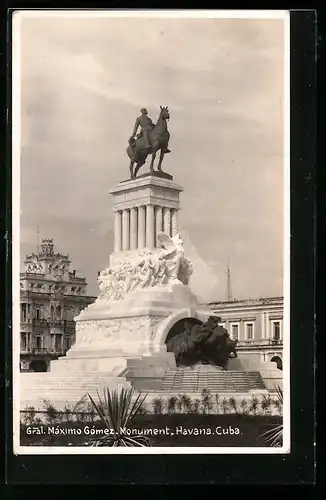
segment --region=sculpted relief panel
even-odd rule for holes
[[[135,290],[150,287],[167,285],[173,282],[178,282],[188,286],[190,276],[193,271],[192,265],[189,259],[185,257],[184,252],[183,243],[179,235],[177,235],[171,238],[164,233],[158,233],[158,239],[160,247],[152,250],[146,249],[135,251],[128,255],[123,261],[114,263],[108,268],[101,272],[98,278],[100,293],[97,302],[103,300],[119,300],[123,299],[125,295]]]
[[[107,346],[118,340],[124,343],[129,342],[140,342],[148,340],[153,340],[157,323],[162,320],[160,317],[141,316],[137,317],[116,319],[80,321],[76,324],[76,346],[81,347],[86,347],[95,344],[105,343]]]

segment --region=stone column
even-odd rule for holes
[[[154,248],[155,244],[155,237],[154,216],[154,206],[152,205],[147,205],[146,208],[146,246],[149,248]]]
[[[122,213],[122,250],[125,251],[129,250],[130,238],[130,226],[129,211],[128,209],[124,209]]]
[[[118,211],[114,213],[114,252],[120,252],[122,247],[122,220],[121,213],[122,212]]]
[[[145,206],[140,206],[138,209],[138,248],[144,248],[146,243],[145,234],[146,236],[146,219]]]
[[[164,208],[164,232],[169,236],[171,236],[171,212],[169,208]]]
[[[137,247],[137,208],[134,207],[130,209],[130,249],[134,251]]]
[[[265,339],[265,314],[266,313],[262,312],[261,317],[261,338],[264,339]]]
[[[156,246],[157,244],[157,235],[158,233],[163,231],[163,208],[159,206],[157,206],[156,209],[155,219],[156,231]]]
[[[172,209],[171,211],[172,217],[172,224],[171,222],[172,228],[172,236],[175,236],[178,232],[178,213],[176,209]]]

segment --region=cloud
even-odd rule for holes
[[[23,18],[21,35],[22,67],[21,235],[23,254],[33,238],[37,223],[42,223],[42,235],[55,238],[62,251],[74,250],[74,257],[93,284],[90,293],[96,293],[96,267],[107,265],[112,233],[110,187],[128,177],[127,141],[140,108],[145,105],[155,120],[160,104],[168,104],[171,111],[170,129],[172,154],[165,158],[163,166],[182,185],[180,222],[203,260],[214,263],[222,273],[232,248],[237,295],[282,294],[279,278],[282,274],[283,92],[283,21],[269,20],[118,19],[52,18]],[[225,286],[221,279],[215,294],[225,297]]]

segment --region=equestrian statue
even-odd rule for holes
[[[160,150],[160,157],[157,166],[157,171],[162,171],[161,167],[164,155],[171,152],[168,146],[170,135],[167,126],[167,121],[170,117],[169,111],[167,106],[160,106],[160,114],[156,124],[155,125],[149,117],[147,109],[143,108],[141,110],[141,114],[136,120],[132,135],[129,139],[129,145],[127,149],[127,153],[130,159],[130,163],[129,167],[130,171],[130,177],[135,178],[139,170],[145,163],[148,155],[151,154],[152,156],[150,167],[150,171],[154,173],[154,162],[156,157],[156,153]],[[137,136],[137,132],[140,127],[140,132]]]

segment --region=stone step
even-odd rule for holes
[[[227,372],[214,370],[210,371],[194,371],[179,369],[174,372],[170,370],[166,373],[161,385],[161,390],[169,390],[173,392],[177,391],[182,392],[201,392],[204,388],[214,392],[243,393],[249,392],[252,389],[265,389],[266,387],[260,373],[258,372],[239,372],[231,371]]]

